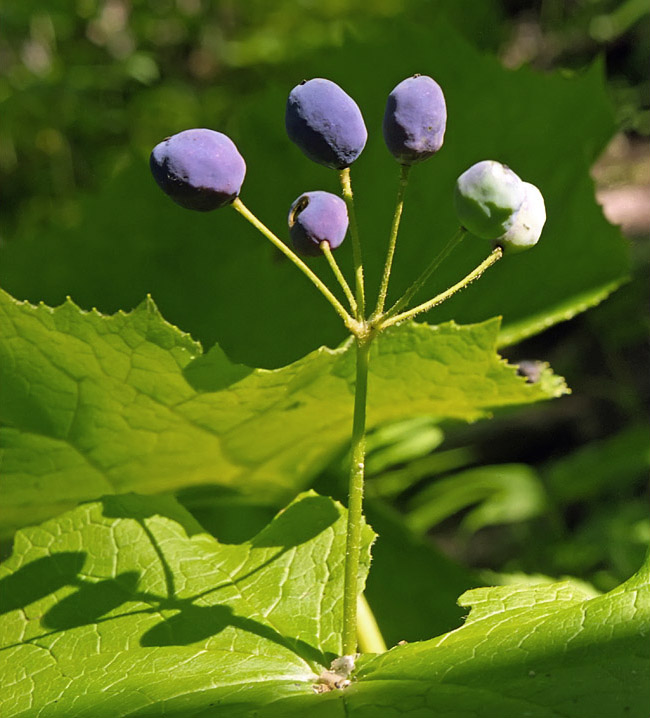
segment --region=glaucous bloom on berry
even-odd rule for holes
[[[355,101],[334,82],[320,77],[301,83],[292,89],[287,102],[285,118],[286,129],[289,137],[309,159],[334,169],[343,169],[349,167],[357,158],[364,148],[367,140],[367,132],[361,112]]]
[[[424,160],[434,155],[442,146],[446,127],[447,113],[444,95],[440,87],[431,77],[424,75],[415,75],[404,80],[393,89],[388,98],[383,121],[383,134],[388,149],[401,164],[410,165]]]
[[[328,241],[331,250],[336,249],[344,240],[348,227],[348,216],[346,204],[339,196],[323,191],[313,191],[304,193],[293,202],[290,209],[288,220],[290,235],[295,250],[301,254],[308,256],[316,256],[322,254],[320,247],[321,241]]]
[[[153,149],[150,158],[150,168],[154,178],[163,191],[175,202],[185,208],[200,211],[210,211],[231,203],[239,194],[246,172],[246,163],[232,140],[224,134],[208,129],[201,128],[187,130],[166,138]]]

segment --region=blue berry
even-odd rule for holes
[[[344,240],[348,226],[348,217],[346,204],[339,196],[323,191],[313,191],[304,193],[293,202],[290,209],[288,220],[290,235],[294,248],[298,253],[308,256],[316,256],[321,254],[320,242],[327,241],[332,250],[338,247]]]
[[[367,131],[359,108],[352,98],[348,95],[335,83],[326,79],[316,78],[297,85],[291,92],[288,99],[285,118],[286,128],[289,137],[309,159],[334,169],[343,169],[349,167],[357,158],[364,148],[367,140]]]
[[[516,213],[522,205],[526,192],[523,182],[512,170],[498,162],[487,160],[477,163],[461,174],[456,183],[455,198],[456,211],[462,226],[478,237],[489,239],[501,238],[511,227]]]
[[[208,129],[192,129],[181,132],[166,139],[157,145],[153,150],[150,157],[150,167],[154,178],[163,191],[178,204],[185,208],[200,211],[210,211],[231,203],[239,195],[246,171],[245,162],[234,143],[224,134]]]
[[[398,84],[389,95],[383,121],[383,134],[388,149],[401,164],[409,165],[425,160],[437,152],[442,147],[446,125],[447,115],[445,99],[441,88],[431,77],[423,75],[414,75]]]

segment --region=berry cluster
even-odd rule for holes
[[[208,212],[230,203],[239,195],[247,167],[235,145],[227,136],[209,129],[192,129],[169,137],[154,148],[150,161],[153,176],[163,191],[182,207]],[[456,211],[462,226],[478,237],[495,240],[506,249],[517,250],[528,248],[537,242],[546,218],[543,197],[534,185],[524,182],[509,168],[497,162],[486,160],[473,165],[458,178],[455,194]],[[288,136],[308,158],[327,167],[339,170],[348,168],[364,150],[368,135],[362,114],[354,100],[331,80],[317,78],[302,82],[291,91],[287,102],[285,120]],[[383,135],[388,149],[400,164],[409,166],[433,156],[443,145],[447,116],[445,98],[440,87],[431,77],[416,74],[399,83],[388,96],[383,122]],[[305,193],[293,202],[289,213],[289,228],[294,250],[309,257],[321,254],[320,243],[326,240],[333,250],[343,242],[348,225],[348,218],[344,203],[335,195],[321,191]]]
[[[410,167],[435,155],[442,147],[446,128],[447,110],[444,94],[434,78],[417,74],[398,83],[388,96],[383,121],[383,135],[387,148],[400,165],[400,185],[377,306],[368,317],[365,312],[365,296],[361,250],[355,220],[349,168],[363,151],[369,136],[358,104],[336,83],[322,78],[306,80],[291,89],[286,106],[285,123],[288,136],[309,159],[339,172],[344,199],[325,190],[304,192],[292,203],[288,215],[288,229],[293,251],[250,212],[239,198],[247,167],[236,146],[227,136],[209,129],[191,129],[167,138],[154,148],[149,162],[156,182],[176,203],[188,209],[207,211],[231,204],[297,266],[320,290],[357,338],[426,311],[470,283],[506,252],[526,250],[538,242],[546,217],[544,201],[540,191],[503,164],[489,160],[479,161],[460,175],[456,183],[454,201],[461,228],[456,236],[396,303],[386,311],[384,307]],[[493,253],[463,280],[439,296],[408,311],[402,311],[448,253],[466,233],[495,242]],[[348,300],[352,314],[348,313],[327,287],[299,257],[325,255]],[[341,245],[350,227],[352,237],[356,287],[353,293],[330,252]]]

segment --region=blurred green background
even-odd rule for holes
[[[430,593],[445,590],[450,598],[429,621],[431,633],[459,620],[452,600],[465,586],[510,574],[574,575],[606,591],[637,569],[650,536],[646,491],[650,455],[647,426],[650,386],[647,303],[650,260],[650,81],[650,17],[647,0],[502,1],[348,0],[205,1],[199,0],[2,0],[0,10],[0,284],[18,298],[58,305],[69,293],[82,307],[109,312],[133,307],[150,290],[167,318],[208,346],[218,340],[235,360],[275,367],[321,342],[335,343],[341,338],[333,318],[298,335],[313,306],[289,286],[293,342],[282,348],[231,323],[228,309],[214,310],[215,295],[225,303],[252,276],[259,296],[279,313],[288,312],[271,281],[245,264],[255,240],[229,220],[173,214],[167,207],[156,217],[160,193],[142,180],[151,148],[164,137],[190,127],[208,126],[233,135],[249,162],[248,196],[270,226],[281,226],[286,212],[270,189],[285,181],[288,202],[309,183],[336,183],[305,162],[297,174],[286,170],[297,156],[282,135],[283,106],[269,110],[302,76],[325,64],[366,110],[371,103],[380,113],[384,98],[369,96],[380,55],[387,93],[402,76],[390,77],[391,63],[403,65],[413,37],[420,48],[443,27],[451,26],[474,53],[511,70],[525,88],[527,66],[544,75],[555,70],[568,77],[602,62],[616,127],[605,136],[580,139],[594,153],[608,146],[592,170],[597,195],[610,221],[623,226],[626,239],[611,257],[618,274],[625,272],[624,244],[631,258],[630,280],[600,306],[505,350],[510,361],[543,360],[567,378],[574,394],[555,403],[502,414],[492,422],[439,428],[424,418],[386,428],[371,437],[368,515],[381,535],[368,591],[370,600],[389,639],[417,637]],[[261,525],[273,509],[189,494],[184,498],[204,524],[225,540],[241,539]],[[400,562],[405,575],[420,575],[420,584],[407,590],[422,599],[422,611],[413,611],[413,627],[392,625],[385,583]],[[471,320],[517,309],[487,304],[483,317],[472,309],[469,292],[452,305],[452,315]],[[589,127],[589,117],[603,111],[584,102],[567,121],[567,136],[543,139],[571,146],[570,126]],[[343,455],[317,483],[322,492],[342,496]],[[241,243],[241,256],[201,244],[214,233],[214,242]],[[441,172],[458,172],[453,157],[441,155]],[[209,267],[219,263],[220,287],[211,286]],[[457,120],[468,134],[478,119],[468,116]],[[254,306],[236,315],[255,324]],[[174,225],[173,241],[160,228],[170,222]],[[452,62],[444,72],[453,85]]]

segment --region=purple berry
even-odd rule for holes
[[[210,211],[231,203],[239,195],[246,171],[245,162],[234,143],[224,134],[208,129],[192,129],[181,132],[166,139],[157,145],[153,150],[150,157],[150,167],[154,178],[163,191],[178,204],[185,208],[200,211]]]
[[[288,221],[291,239],[296,252],[308,256],[317,256],[321,254],[320,244],[323,240],[328,242],[332,250],[338,247],[344,240],[348,226],[348,217],[346,204],[339,196],[323,191],[314,191],[304,193],[294,201],[289,212]]]
[[[425,160],[437,152],[443,144],[447,115],[444,95],[439,85],[430,77],[423,75],[414,75],[398,84],[389,95],[383,121],[383,134],[388,149],[401,164],[409,165]]]
[[[326,79],[316,78],[297,85],[291,92],[288,99],[285,118],[286,128],[289,137],[309,159],[334,169],[343,169],[351,165],[363,151],[367,138],[367,131],[359,108],[352,98],[348,95],[335,83]]]

